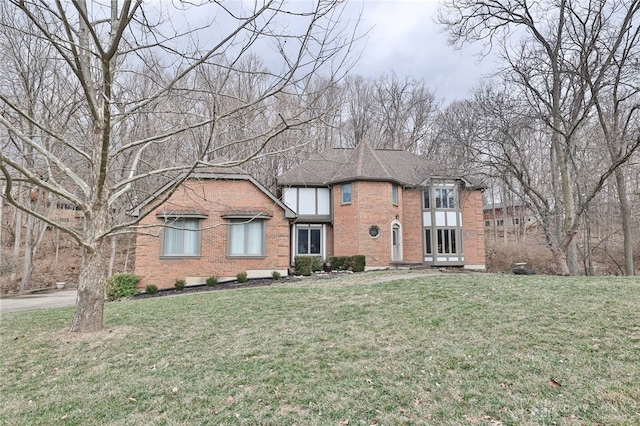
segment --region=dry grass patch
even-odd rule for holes
[[[71,308],[2,315],[3,360],[0,369],[0,424],[264,424],[336,425],[347,420],[350,424],[640,424],[640,374],[637,367],[640,362],[640,285],[638,279],[523,277],[476,274],[431,275],[380,283],[393,275],[383,272],[309,283],[294,283],[237,291],[202,293],[182,297],[141,300],[107,305],[107,332],[79,338],[63,332],[71,321]]]

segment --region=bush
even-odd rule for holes
[[[218,282],[217,277],[212,276],[212,277],[207,278],[205,283],[207,287],[208,286],[213,286],[217,285]]]
[[[106,290],[107,299],[111,301],[126,297],[132,296],[135,292],[135,288],[140,279],[137,275],[126,273],[112,275],[107,281]]]
[[[327,262],[331,263],[332,269],[337,270],[350,270],[354,272],[363,272],[365,268],[366,264],[366,259],[364,255],[356,255],[352,256],[332,256],[327,258]]]
[[[350,267],[353,272],[363,272],[365,269],[366,264],[366,260],[364,255],[354,255],[349,258]]]
[[[186,285],[186,281],[183,279],[177,279],[174,284],[175,288],[180,291],[184,290],[184,289]]]
[[[246,272],[240,272],[242,273],[238,273],[236,277],[238,282],[239,283],[243,283],[247,282],[248,277]]]
[[[155,294],[158,292],[158,288],[157,286],[153,284],[150,284],[145,287],[145,292],[148,294]]]
[[[277,271],[273,271],[272,274],[273,281],[274,280],[279,280],[281,278],[281,274]]]
[[[295,275],[302,275],[309,276],[313,272],[322,270],[322,265],[323,261],[321,256],[297,256],[294,260],[295,265],[294,267],[295,271]]]

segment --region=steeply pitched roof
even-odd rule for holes
[[[435,163],[407,151],[397,150],[373,149],[367,142],[362,141],[354,148],[335,148],[327,150],[312,157],[308,160],[279,176],[277,180],[278,185],[284,186],[299,185],[315,186],[326,185],[359,180],[394,182],[406,186],[418,186],[428,178],[437,175],[442,175],[441,168]]]

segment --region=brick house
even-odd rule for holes
[[[258,182],[239,167],[225,168],[217,167],[197,172],[184,182],[167,200],[157,207],[141,221],[142,231],[137,235],[135,273],[142,278],[137,287],[143,288],[148,284],[154,284],[161,288],[173,287],[176,279],[185,279],[188,284],[204,283],[207,277],[230,278],[245,271],[249,278],[270,277],[275,270],[286,276],[289,265],[289,236],[290,220],[296,217],[294,213]],[[165,186],[132,212],[132,216],[138,216],[161,198],[169,186]]]
[[[314,156],[296,167],[279,176],[277,180],[283,203],[298,215],[292,223],[290,237],[290,256],[292,260],[297,256],[343,256],[365,254],[368,269],[404,265],[457,266],[474,269],[485,269],[485,251],[483,223],[482,187],[463,176],[448,176],[440,171],[438,165],[406,151],[373,149],[368,143],[362,142],[354,149],[330,149]]]
[[[523,233],[531,227],[537,225],[537,220],[531,208],[524,202],[518,200],[514,200],[505,204],[501,203],[489,204],[483,206],[484,225],[486,230],[496,229],[502,231]]]

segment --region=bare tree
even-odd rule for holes
[[[640,2],[601,1],[584,5],[567,0],[548,0],[542,1],[516,0],[479,2],[468,0],[448,0],[440,16],[440,21],[447,27],[453,43],[484,41],[490,46],[498,46],[505,62],[504,80],[511,84],[510,90],[519,90],[528,106],[528,113],[534,115],[548,126],[551,144],[547,161],[553,165],[551,172],[553,187],[558,189],[554,205],[562,209],[562,234],[552,248],[558,274],[578,273],[574,240],[581,217],[588,205],[609,175],[629,158],[638,145],[638,140],[626,146],[622,153],[598,176],[595,183],[587,188],[583,186],[576,193],[576,154],[579,149],[578,132],[593,109],[595,94],[623,51],[631,47],[637,50],[633,26]],[[624,42],[632,40],[630,45]]]
[[[196,129],[206,129],[206,133],[215,136],[219,124],[243,111],[254,110],[280,94],[302,95],[311,75],[324,73],[328,82],[338,80],[347,67],[356,28],[342,18],[343,2],[330,0],[288,4],[282,1],[266,0],[248,6],[241,2],[209,1],[181,3],[183,10],[164,2],[144,3],[138,0],[113,0],[109,2],[10,0],[5,13],[23,17],[28,26],[5,19],[8,36],[27,41],[41,39],[50,47],[62,89],[56,95],[68,105],[63,118],[67,123],[64,129],[53,128],[38,111],[32,114],[3,89],[0,95],[3,109],[29,123],[53,141],[51,147],[23,130],[5,115],[0,115],[0,124],[34,154],[41,169],[35,170],[3,150],[0,154],[0,171],[6,184],[3,196],[7,202],[70,235],[82,247],[84,256],[79,281],[76,311],[71,327],[72,332],[90,332],[102,329],[109,237],[131,229],[141,218],[128,220],[112,213],[115,206],[138,202],[146,195],[137,188],[150,188],[152,183],[171,180],[175,189],[198,165],[212,163],[222,149],[235,146],[243,155],[225,164],[239,164],[262,153],[275,137],[309,119],[298,112],[288,116],[277,114],[278,120],[256,129],[249,139],[259,141],[255,149],[243,150],[249,137],[209,138],[203,142],[186,138]],[[23,179],[45,192],[75,206],[85,216],[83,229],[79,230],[53,220],[14,196],[16,179]],[[248,97],[238,97],[231,83],[234,77],[247,73],[239,64],[252,51],[269,52],[269,66],[258,73],[264,75],[264,83]],[[217,85],[201,88],[194,76],[207,68],[218,76]]]

